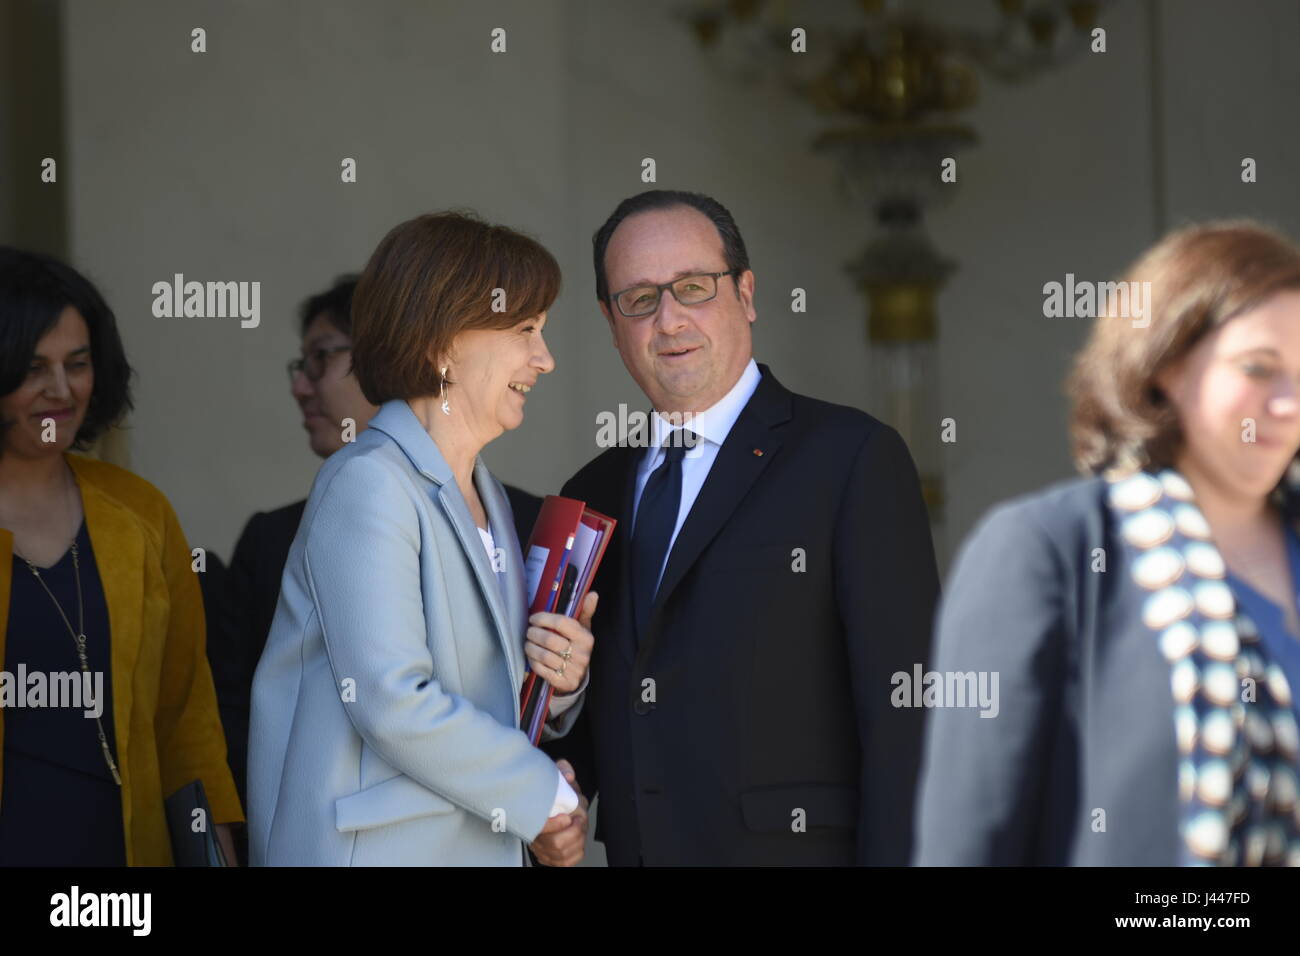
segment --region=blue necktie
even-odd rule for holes
[[[680,505],[682,482],[682,462],[685,452],[684,441],[674,447],[666,444],[664,460],[650,476],[643,490],[637,511],[632,542],[632,562],[633,611],[638,643],[647,624],[657,590],[660,575],[676,523]]]

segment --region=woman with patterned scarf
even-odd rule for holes
[[[962,547],[939,613],[931,667],[941,673],[997,675],[998,706],[983,710],[941,707],[929,714],[918,817],[917,863],[928,865],[1300,865],[1296,698],[1300,685],[1300,531],[1300,247],[1251,222],[1227,222],[1177,230],[1142,256],[1122,279],[1147,302],[1140,321],[1118,313],[1132,301],[1114,297],[1098,319],[1070,379],[1072,452],[1084,477],[993,508]]]

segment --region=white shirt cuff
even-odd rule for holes
[[[558,783],[554,803],[548,816],[552,817],[558,814],[574,812],[579,806],[579,801],[575,792],[557,769]]]

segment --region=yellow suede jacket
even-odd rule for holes
[[[243,815],[226,759],[226,744],[219,718],[213,681],[206,657],[206,627],[201,593],[182,528],[167,498],[149,482],[118,466],[79,455],[66,454],[81,491],[87,526],[108,608],[111,639],[111,680],[117,761],[120,770],[127,865],[173,865],[163,799],[196,778],[202,780],[215,823],[242,822]],[[0,527],[0,662],[4,661],[13,561],[13,535]],[[3,712],[0,708],[0,745],[4,734]],[[3,764],[0,760],[0,789],[3,782]]]

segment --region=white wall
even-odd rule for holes
[[[1043,285],[1071,274],[1096,281],[1109,279],[1154,238],[1148,72],[1150,33],[1144,4],[1122,3],[1111,6],[1102,22],[1108,33],[1105,54],[1085,53],[1021,86],[983,80],[981,101],[968,115],[982,142],[957,156],[959,196],[930,219],[936,241],[960,263],[940,300],[940,407],[957,422],[957,441],[946,447],[946,476],[950,505],[949,548],[955,547],[975,520],[994,502],[1073,475],[1066,432],[1067,406],[1062,386],[1073,354],[1088,332],[1088,319],[1043,317]]]

